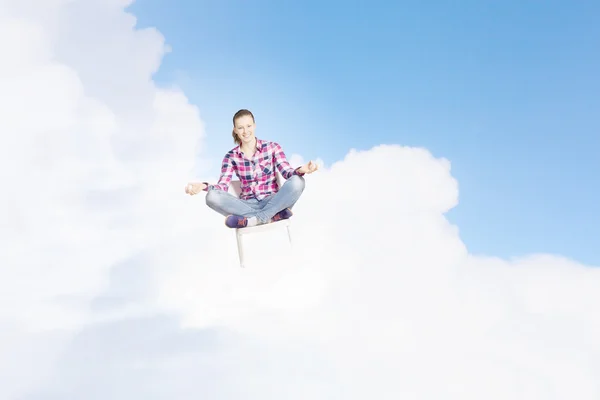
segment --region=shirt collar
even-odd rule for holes
[[[260,152],[265,144],[265,143],[263,140],[256,138],[256,150]],[[237,154],[240,155],[242,154],[241,147],[241,145],[239,145],[234,148],[234,149]]]

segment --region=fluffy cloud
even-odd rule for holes
[[[293,216],[293,252],[289,249],[285,232],[277,230],[246,238],[248,268],[238,268],[234,234],[223,226],[222,217],[205,207],[203,196],[187,197],[182,190],[201,152],[204,129],[199,112],[178,89],[156,87],[151,78],[167,48],[156,30],[136,30],[134,18],[124,12],[125,1],[0,1],[0,42],[5,54],[0,68],[1,154],[4,194],[0,200],[3,246],[0,252],[0,375],[4,377],[0,397],[10,399],[250,398],[324,399],[401,398],[595,399],[600,397],[600,319],[591,306],[599,301],[600,271],[557,256],[535,255],[522,259],[508,260],[470,256],[456,229],[443,215],[458,203],[458,185],[451,175],[449,162],[420,149],[385,144],[366,151],[350,151],[346,158],[307,177],[307,188]]]

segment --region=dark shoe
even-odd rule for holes
[[[230,215],[226,217],[225,221],[225,225],[230,228],[243,228],[247,226],[248,224],[248,220],[246,217],[234,215]]]
[[[292,209],[287,208],[279,212],[273,216],[272,221],[275,222],[286,219],[289,219],[293,214],[291,210]]]

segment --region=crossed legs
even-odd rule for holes
[[[212,209],[225,216],[231,215],[244,217],[248,218],[255,217],[258,223],[269,223],[273,217],[281,211],[292,207],[296,203],[303,192],[305,187],[305,181],[303,177],[296,175],[285,181],[278,192],[267,198],[262,200],[253,199],[245,200],[240,199],[227,192],[219,190],[213,190],[208,192],[206,196],[206,204]]]

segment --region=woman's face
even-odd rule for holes
[[[255,124],[251,116],[246,115],[236,119],[234,127],[234,131],[242,143],[243,144],[249,144],[254,142],[255,138],[254,132],[255,128]]]

